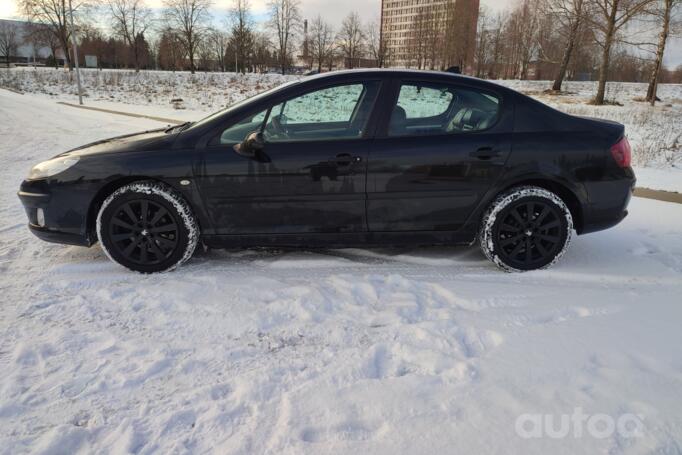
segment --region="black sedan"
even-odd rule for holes
[[[130,269],[146,273],[170,270],[189,259],[200,241],[209,247],[246,247],[255,246],[324,247],[471,244],[478,240],[485,255],[505,271],[519,271],[548,267],[563,255],[575,230],[579,235],[611,227],[625,218],[635,179],[630,164],[630,150],[622,124],[567,115],[517,92],[489,82],[448,73],[401,70],[355,70],[316,75],[267,91],[197,122],[100,141],[67,152],[35,166],[19,189],[32,232],[44,240],[86,246],[99,241],[108,257]]]

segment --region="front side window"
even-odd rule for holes
[[[499,112],[500,99],[494,94],[447,84],[417,83],[402,83],[396,106],[392,113],[388,132],[390,136],[432,135],[461,133],[479,131],[490,128],[495,122]]]
[[[268,142],[288,142],[326,140],[355,139],[362,137],[378,91],[379,83],[375,81],[330,87],[308,93],[286,101],[273,107],[270,111],[263,129],[264,139]]]

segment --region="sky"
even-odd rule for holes
[[[351,11],[357,11],[368,22],[379,20],[381,0],[301,0],[301,7],[304,17],[311,19],[319,15],[336,27],[340,24],[344,17]],[[682,64],[682,39],[669,39],[663,63],[672,67]],[[15,0],[0,0],[0,18],[19,18]],[[262,20],[266,17],[268,0],[251,0],[250,4],[255,18]],[[514,0],[481,0],[481,4],[493,11],[503,10],[513,4]],[[214,0],[215,16],[224,16],[233,3],[233,0]],[[162,0],[147,0],[147,4],[152,7],[160,7]]]

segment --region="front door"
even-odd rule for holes
[[[363,81],[314,90],[278,103],[255,115],[251,115],[229,126],[205,147],[200,189],[216,234],[262,234],[355,233],[366,232],[366,168],[371,136],[366,129],[380,83],[376,81]],[[261,130],[265,144],[258,159],[251,159],[236,153],[232,148],[248,134]]]
[[[368,166],[368,222],[370,231],[456,231],[464,224],[472,210],[501,173],[511,147],[510,132],[501,120],[501,97],[491,92],[445,83],[402,81],[395,91],[395,100],[387,129],[373,143]]]

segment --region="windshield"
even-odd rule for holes
[[[277,86],[240,101],[232,105],[218,111],[199,121],[192,124],[189,128],[190,129],[202,126],[220,116],[232,110],[240,108],[250,102],[255,101],[271,94],[276,91],[295,84],[299,82],[297,79]]]

